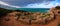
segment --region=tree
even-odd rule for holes
[[[56,6],[55,9],[60,9],[60,6]]]

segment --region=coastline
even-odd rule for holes
[[[20,14],[20,15],[18,15],[18,16],[22,15],[21,18],[24,15],[25,15],[24,17],[27,18],[26,20],[22,20],[22,21],[24,21],[24,22],[26,21],[26,22],[28,22],[27,24],[30,23],[28,22],[29,21],[29,18],[28,18],[31,14],[32,16],[37,16],[37,20],[36,19],[33,19],[33,20],[39,21],[40,19],[38,20],[39,17],[40,16],[40,13],[39,12],[31,13],[31,12],[23,11],[23,10],[20,11],[20,10],[8,10],[7,11],[5,9],[1,9],[6,12],[0,12],[3,13],[3,15],[1,14],[3,18],[2,17],[0,21],[1,21],[1,26],[4,26],[5,25],[5,26],[11,26],[12,25],[12,26],[30,26],[30,25],[22,24],[18,21],[21,20],[21,19],[18,18],[18,19],[16,18],[17,17],[16,14]],[[46,24],[46,26],[50,26],[51,24],[52,26],[57,26],[57,24],[58,24],[59,20],[58,17],[55,19],[56,21],[53,22],[52,23],[49,23],[49,25]],[[34,26],[35,25],[35,26],[40,26],[40,24],[32,24],[31,26]],[[53,25],[54,22],[56,23]],[[17,22],[16,19],[18,20]],[[50,14],[52,13],[50,12]],[[25,16],[27,16],[27,17],[25,17]],[[9,21],[7,21],[8,19]],[[34,21],[31,21],[34,22]],[[8,22],[8,25],[7,25]],[[8,18],[8,17],[10,17]],[[7,19],[5,20],[5,19]],[[7,14],[6,14],[7,13]],[[53,15],[53,14],[52,14]],[[4,16],[4,17],[3,16]],[[16,16],[16,17],[15,16]],[[23,18],[24,19],[24,18]],[[32,19],[32,18],[31,18]],[[10,20],[9,19],[10,19]],[[42,20],[41,21],[42,21]],[[20,24],[20,25],[19,24]],[[56,24],[56,25],[55,24]],[[45,26],[45,25],[44,26]]]

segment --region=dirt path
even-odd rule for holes
[[[32,26],[58,26],[58,24],[60,21],[60,17],[55,17],[57,18],[53,21],[45,25],[36,24],[32,24]]]

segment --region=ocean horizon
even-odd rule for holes
[[[21,10],[29,12],[47,12],[51,9],[47,8],[15,8],[10,10]]]
[[[47,8],[19,8],[16,10],[21,10],[29,12],[47,12],[51,9]]]

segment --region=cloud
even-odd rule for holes
[[[49,2],[37,3],[33,4],[29,4],[26,6],[23,7],[26,8],[49,8],[57,6],[60,6],[60,3],[55,0],[56,1],[50,1],[52,2],[47,1]]]
[[[10,5],[4,2],[0,1],[0,5],[10,6],[11,7],[19,8],[21,7],[17,6]]]
[[[25,6],[29,4],[40,3],[42,3],[44,1],[55,1],[53,0],[0,0],[1,1],[3,1],[7,3],[12,5],[21,6],[21,7]]]
[[[5,0],[0,0],[0,2],[2,5],[10,6],[12,7],[21,8],[21,7],[24,8],[47,8],[54,7],[58,5],[60,5],[60,0]],[[3,1],[3,5],[1,2],[2,1]]]

